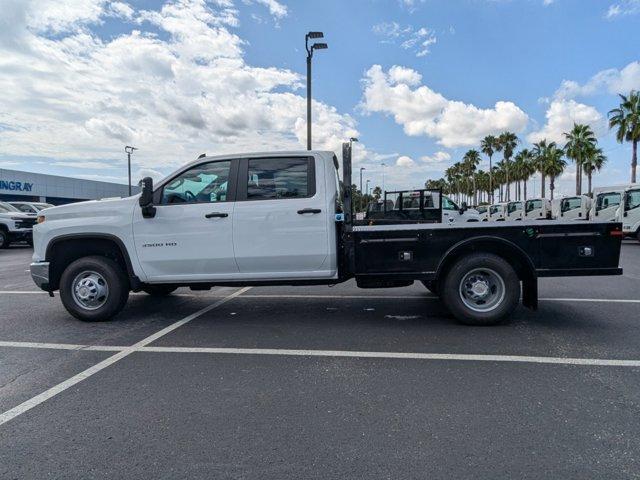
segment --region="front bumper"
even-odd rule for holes
[[[30,272],[33,280],[38,287],[45,291],[49,291],[49,262],[36,262],[30,264]]]

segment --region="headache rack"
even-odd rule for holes
[[[442,191],[438,189],[415,189],[417,190],[385,191],[382,199],[370,203],[364,216],[363,223],[369,225],[415,223],[440,223],[442,219]]]

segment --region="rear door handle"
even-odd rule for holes
[[[205,215],[205,218],[223,218],[228,217],[228,213],[216,212],[212,212]]]
[[[301,210],[298,210],[297,214],[314,214],[321,213],[321,209],[306,208]]]

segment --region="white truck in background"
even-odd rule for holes
[[[505,221],[507,214],[507,202],[499,202],[501,203],[494,204],[489,207],[489,214],[488,221]]]
[[[523,220],[524,202],[520,201],[514,201],[507,204],[507,213],[506,220],[514,221]]]
[[[636,185],[625,189],[623,196],[621,205],[617,208],[615,221],[622,223],[622,229],[624,236],[637,238],[640,242],[640,185]]]
[[[616,221],[616,213],[622,201],[622,198],[626,189],[636,186],[640,187],[640,184],[625,184],[612,186],[598,187],[593,189],[593,201],[589,219],[592,221],[607,221],[611,222]]]
[[[557,216],[553,216],[554,219],[565,220],[588,220],[592,204],[592,199],[585,195],[576,196],[566,197],[559,199]]]
[[[5,202],[0,202],[0,249],[7,248],[14,242],[24,241],[30,244],[32,243],[32,232],[33,226],[36,222],[36,215],[32,214],[28,214],[21,212],[16,208]]]
[[[552,218],[552,214],[551,201],[545,198],[536,198],[525,201],[525,208],[523,220],[549,220]]]

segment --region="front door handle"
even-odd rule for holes
[[[301,210],[298,210],[297,214],[314,214],[321,213],[321,209],[306,208]]]
[[[223,218],[228,217],[228,213],[218,212],[212,212],[205,215],[205,218]]]

